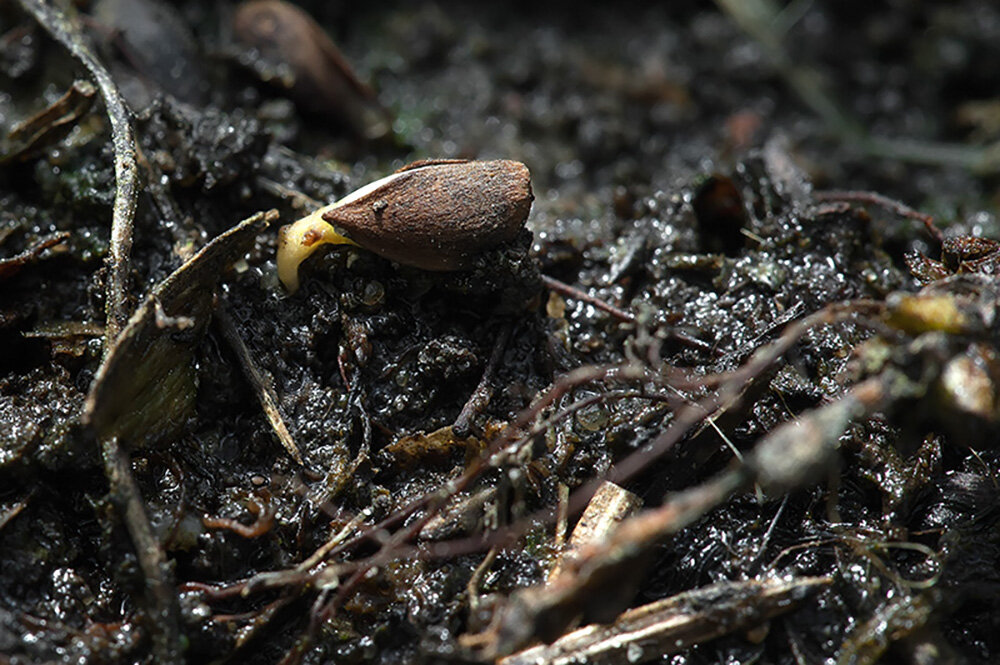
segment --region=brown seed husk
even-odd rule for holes
[[[407,168],[385,179],[384,183],[362,196],[332,208],[322,215],[325,220],[343,229],[361,246],[398,263],[433,271],[461,270],[470,267],[475,256],[485,250],[513,239],[524,225],[533,200],[529,171],[523,163],[508,160],[459,162],[445,161]]]

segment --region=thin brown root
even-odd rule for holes
[[[584,302],[593,306],[598,309],[610,314],[622,322],[631,323],[635,322],[635,317],[631,313],[626,312],[575,287],[548,276],[542,274],[541,278],[543,283],[547,288],[564,296]]]

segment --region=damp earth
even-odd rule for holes
[[[588,5],[407,3],[81,1],[0,3],[0,657],[3,663],[529,663],[996,663],[1000,534],[1000,225],[997,221],[1000,9],[989,3],[694,3]],[[417,160],[512,160],[528,167],[534,199],[523,231],[448,271],[426,271],[350,245],[321,248],[299,266],[300,288],[289,294],[276,275],[277,230]]]

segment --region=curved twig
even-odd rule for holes
[[[110,125],[115,164],[116,184],[108,259],[108,277],[106,289],[106,307],[105,354],[127,321],[129,314],[127,303],[126,290],[130,267],[134,217],[138,191],[138,175],[134,132],[130,120],[131,113],[107,70],[93,54],[77,24],[57,8],[42,0],[19,0],[22,7],[34,17],[39,24],[77,60],[84,66],[96,84],[105,103]]]

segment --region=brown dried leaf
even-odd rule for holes
[[[214,239],[182,266],[154,288],[131,318],[106,355],[92,385],[84,407],[84,423],[92,426],[100,439],[117,437],[123,445],[134,447],[151,444],[176,431],[186,420],[194,404],[196,375],[193,363],[193,353],[212,316],[215,287],[227,266],[243,256],[251,247],[255,239],[277,216],[277,211],[256,214]]]

